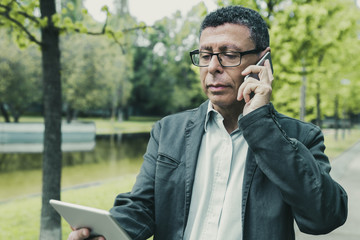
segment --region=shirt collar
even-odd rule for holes
[[[217,115],[223,119],[222,115],[217,111],[214,109],[212,104],[210,100],[208,103],[208,105],[207,112],[205,120],[204,128],[205,132],[207,132],[207,128],[209,120],[213,118]],[[240,120],[243,116],[243,114],[241,113],[238,118],[238,123]]]
[[[204,128],[205,132],[207,132],[207,128],[209,120],[216,114],[220,114],[213,108],[211,101],[209,101],[208,104],[207,112],[205,120]]]

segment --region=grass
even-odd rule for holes
[[[1,239],[9,239],[30,240],[37,239],[39,235],[41,206],[41,199],[39,195],[38,197],[25,198],[9,202],[5,204],[0,204],[0,210],[1,214],[0,219],[0,233]],[[79,204],[104,209],[110,209],[113,204],[113,201],[116,195],[121,192],[126,192],[130,190],[135,180],[135,175],[124,175],[124,176],[109,180],[100,185],[87,188],[83,188],[74,190],[70,190],[62,192],[62,200]],[[62,219],[62,239],[66,239],[71,230],[66,222]]]
[[[154,123],[154,121],[139,121],[129,120],[131,121],[118,122],[101,119],[97,119],[94,121],[96,125],[96,134],[100,134],[100,135],[104,134],[125,133],[151,132],[150,131]]]
[[[62,200],[74,203],[107,210],[112,207],[115,196],[119,193],[130,191],[135,181],[136,177],[143,159],[129,159],[117,162],[107,163],[92,164],[70,167],[64,167],[62,174]],[[0,233],[1,239],[17,239],[30,240],[38,238],[40,226],[41,200],[41,170],[32,170],[30,171],[25,171],[2,174],[0,176],[0,187],[1,191],[0,204]],[[66,221],[62,220],[62,229],[63,239],[67,239],[68,235],[71,231]]]
[[[360,140],[360,130],[359,128],[355,128],[350,131],[348,130],[345,131],[345,136],[343,130],[339,130],[337,139],[336,140],[335,135],[336,133],[334,129],[329,130],[325,130],[325,143],[326,147],[325,152],[330,159],[331,160],[335,158],[341,154],[343,152],[352,146],[358,141]]]
[[[118,162],[111,162],[113,163],[104,162],[66,167],[62,168],[62,182],[61,184],[62,188],[69,188],[78,185],[83,185],[88,184],[97,185],[105,180],[131,174],[134,175],[138,172],[143,159],[125,159]],[[42,172],[40,168],[36,170],[32,170],[9,172],[0,174],[0,203],[10,201],[16,199],[20,199],[32,195],[36,196],[41,194],[41,190]]]
[[[110,209],[117,193],[130,191],[135,181],[135,176],[141,165],[142,159],[135,160],[135,165],[133,159],[123,161],[111,163],[113,165],[105,164],[91,164],[62,169],[63,173],[62,184],[63,188],[62,195],[62,200],[75,203],[102,209]],[[30,240],[38,238],[40,226],[41,198],[40,194],[41,190],[41,170],[32,170],[14,173],[4,173],[0,174],[0,202],[0,222],[0,233],[1,239],[11,239]],[[346,134],[344,140],[341,133],[335,141],[335,131],[325,131],[326,154],[333,159],[351,146],[360,139],[360,129],[353,129],[350,134]],[[155,121],[149,119],[142,121],[135,119],[126,124],[103,122],[99,120],[94,120],[98,124],[103,124],[103,128],[110,132],[115,129],[119,129],[126,126],[132,129],[141,129],[137,124],[146,123],[142,126],[146,129]],[[63,219],[62,226],[63,239],[66,239],[71,230],[66,222]],[[34,194],[33,196],[22,197],[20,196]],[[10,198],[13,198],[8,201],[3,201]],[[35,119],[28,119],[32,121]]]

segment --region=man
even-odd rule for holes
[[[269,60],[265,61],[264,67],[255,65],[264,54],[270,51],[268,30],[264,21],[257,12],[238,6],[229,6],[209,14],[201,25],[199,50],[191,52],[192,62],[200,68],[200,76],[203,89],[209,99],[198,108],[166,117],[158,122],[153,128],[141,170],[131,193],[118,195],[111,212],[121,225],[133,239],[146,239],[153,235],[155,239],[171,240],[178,239],[231,239],[260,240],[264,239],[285,240],[294,239],[294,218],[301,231],[311,234],[326,234],[344,223],[347,216],[347,194],[329,175],[330,165],[324,151],[323,135],[318,127],[279,114],[270,102],[273,77]],[[72,232],[69,239],[84,239],[81,235],[82,231],[88,234],[87,230]],[[251,73],[257,74],[260,80],[251,77],[244,80],[245,76]]]

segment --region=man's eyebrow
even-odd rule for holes
[[[206,50],[210,52],[212,52],[212,47],[210,46],[202,46],[201,45],[200,50]]]
[[[236,51],[241,51],[241,48],[237,47],[239,46],[233,45],[227,45],[219,47],[219,50],[222,52],[231,50]]]
[[[227,45],[221,46],[219,47],[219,51],[223,52],[231,50],[234,51],[241,51],[241,48],[235,45],[231,44],[232,45]],[[211,52],[213,52],[213,48],[210,46],[202,46],[201,45],[200,50],[204,51],[203,50]]]

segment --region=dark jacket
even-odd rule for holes
[[[252,112],[241,119],[239,126],[249,146],[246,163],[243,185],[242,214],[243,222],[243,240],[288,240],[295,239],[293,223],[294,219],[302,232],[313,234],[324,234],[333,230],[345,222],[347,215],[347,195],[343,188],[329,176],[330,166],[328,159],[324,153],[323,135],[318,127],[282,115],[275,111],[271,103]],[[182,240],[188,216],[198,154],[204,129],[204,124],[208,101],[198,108],[166,117],[155,124],[150,138],[142,167],[131,193],[118,194],[111,212],[133,239],[146,239],[154,234],[154,239],[167,240]]]

